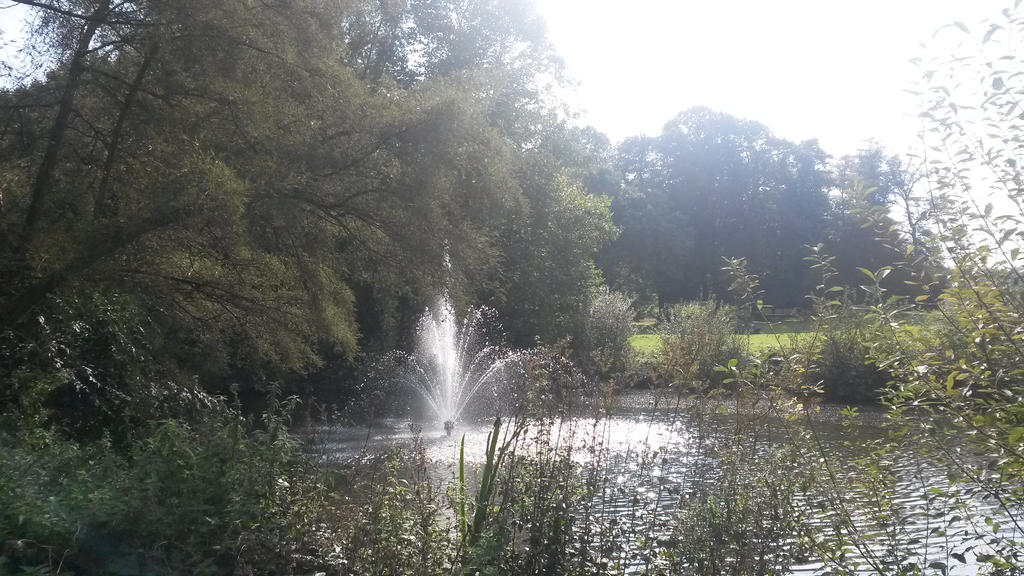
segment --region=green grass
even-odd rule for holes
[[[752,353],[759,353],[770,350],[779,350],[781,341],[781,348],[788,349],[795,340],[805,337],[810,336],[811,332],[778,332],[774,334],[770,333],[745,335],[735,335],[737,339],[749,338],[749,348]]]
[[[753,334],[749,336],[750,352],[759,353],[767,350],[779,348],[779,340],[783,347],[788,347],[794,338],[800,338],[810,334],[809,332],[795,332],[779,332],[775,334]],[[657,353],[661,348],[661,336],[656,334],[636,334],[631,337],[629,342],[635,352],[645,355]],[[737,335],[736,338],[748,338],[744,335]]]
[[[633,350],[641,354],[650,354],[658,352],[661,347],[661,336],[656,334],[637,334],[630,337],[629,342]]]
[[[773,322],[769,325],[767,322],[755,321],[754,325],[759,333],[769,334],[773,333],[777,334],[809,332],[811,325],[810,321],[795,319],[797,320],[786,320]]]
[[[812,333],[810,323],[804,320],[786,320],[788,321],[773,322],[770,327],[767,323],[758,322],[754,324],[761,333],[746,335],[735,335],[737,339],[749,338],[749,348],[751,353],[758,354],[770,350],[777,350],[781,347],[788,350],[797,340],[810,337]],[[644,355],[656,354],[661,348],[661,336],[657,334],[635,334],[630,338],[629,342],[635,352]],[[901,327],[904,337],[917,338],[921,333],[921,325],[905,324]],[[653,320],[647,320],[633,323],[638,326],[653,327]]]

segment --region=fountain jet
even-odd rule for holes
[[[497,384],[504,367],[514,355],[494,346],[487,344],[483,334],[483,309],[472,310],[461,322],[456,316],[448,297],[443,296],[434,309],[428,309],[419,322],[416,351],[411,358],[408,376],[410,385],[419,392],[438,419],[444,422],[445,432],[450,435],[457,421],[469,402],[480,390]]]

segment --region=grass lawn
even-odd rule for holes
[[[779,349],[779,343],[788,350],[795,341],[812,336],[811,327],[807,321],[797,320],[775,322],[770,325],[756,321],[755,325],[760,333],[745,335],[734,335],[738,339],[749,338],[749,349],[751,353],[758,354],[768,350]],[[628,340],[634,351],[642,355],[649,355],[657,353],[661,347],[661,336],[657,334],[635,334]],[[902,324],[900,328],[901,336],[909,340],[917,339],[922,333],[922,326],[915,324]],[[648,327],[654,325],[652,320],[651,323],[643,322],[633,323],[641,326]]]
[[[786,320],[769,323],[763,322],[755,322],[754,325],[758,333],[747,335],[736,335],[735,338],[742,339],[748,338],[750,352],[756,354],[770,350],[777,350],[781,347],[788,349],[793,342],[811,334],[811,325],[807,320]]]
[[[661,347],[661,336],[656,334],[637,334],[630,337],[629,342],[633,350],[641,354],[652,354],[658,352]]]
[[[781,346],[787,349],[793,341],[810,335],[810,332],[779,332],[775,333],[753,334],[749,335],[749,345],[750,351],[755,354],[774,349],[779,349],[781,341]],[[740,339],[748,338],[746,335],[736,335],[735,338]]]
[[[767,333],[749,335],[749,342],[750,352],[759,353],[766,350],[778,348],[780,339],[783,346],[787,346],[791,343],[793,338],[800,338],[811,333],[803,331],[779,331],[775,334]],[[635,352],[645,355],[657,353],[661,347],[661,336],[656,334],[636,334],[631,337],[629,342]],[[747,335],[736,335],[738,339],[747,338]]]

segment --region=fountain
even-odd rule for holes
[[[445,294],[433,309],[428,308],[419,322],[415,352],[409,359],[409,368],[406,372],[407,381],[424,399],[438,420],[443,421],[446,434],[450,436],[458,420],[470,401],[483,389],[493,389],[502,379],[503,369],[516,355],[496,346],[488,344],[484,336],[487,308],[472,309],[461,322],[456,316],[450,301]]]

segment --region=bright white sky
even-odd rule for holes
[[[997,17],[1002,9],[1013,6],[1010,0],[536,0],[538,9],[548,22],[548,34],[579,85],[571,100],[584,111],[583,121],[607,133],[614,142],[639,133],[654,135],[677,113],[697,104],[766,124],[776,135],[797,141],[817,137],[826,151],[834,155],[855,152],[868,138],[874,138],[894,152],[905,152],[917,144],[917,101],[905,91],[919,75],[908,60],[923,53],[922,42],[947,51],[950,43],[931,39],[938,28],[959,20],[972,27],[984,19]]]
[[[598,128],[616,141],[640,133],[657,135],[666,121],[685,108],[701,105],[766,124],[778,135],[796,141],[817,137],[826,151],[834,155],[854,152],[872,137],[895,152],[906,152],[917,145],[917,102],[905,91],[918,75],[908,60],[923,53],[922,42],[947,51],[950,43],[931,40],[935,30],[959,20],[971,26],[1011,5],[1013,0],[535,0],[538,10],[548,22],[548,34],[579,86],[568,98],[583,112],[582,121]],[[23,10],[0,0],[0,57],[4,57],[3,45],[19,41]]]

